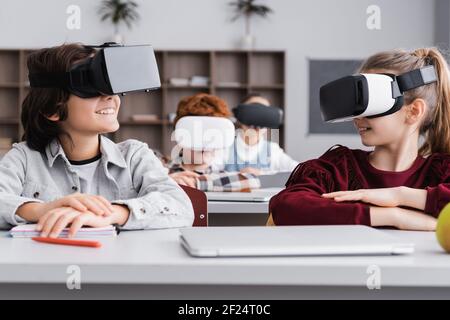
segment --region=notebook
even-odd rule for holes
[[[118,232],[115,226],[110,225],[105,227],[96,228],[88,227],[81,228],[73,238],[89,238],[109,236],[116,236]],[[15,238],[19,238],[40,237],[40,232],[36,230],[36,224],[26,224],[24,225],[20,225],[15,227],[10,230],[10,235]],[[69,228],[66,228],[60,233],[59,238],[67,238],[68,234]]]

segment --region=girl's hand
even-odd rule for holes
[[[396,224],[395,226],[399,229],[403,230],[422,231],[436,231],[437,219],[431,216],[418,211],[400,208],[396,208],[398,212],[397,211],[396,218]]]
[[[428,231],[435,231],[437,222],[435,218],[415,210],[406,209],[397,207],[370,207],[370,212],[371,226],[375,227],[388,226],[395,227],[401,230]]]
[[[257,176],[261,175],[261,173],[262,173],[260,169],[255,168],[251,167],[247,167],[242,169],[241,168],[240,173],[244,173],[253,174]]]
[[[351,191],[341,191],[323,194],[322,197],[326,198],[333,199],[337,202],[352,201],[359,201],[371,204],[382,207],[396,207],[402,205],[402,191],[401,187],[397,187],[393,188],[367,189],[362,189]]]
[[[82,226],[99,227],[107,226],[113,224],[113,219],[109,216],[99,216],[90,211],[84,211],[82,212],[71,207],[62,207],[51,210],[40,218],[37,225],[36,230],[41,232],[41,236],[54,238],[58,237],[62,230],[70,225],[68,237],[73,237]]]
[[[181,172],[176,172],[169,175],[172,179],[176,181],[178,184],[188,186],[193,188],[197,188],[197,179],[200,175],[196,173],[191,171],[183,171]]]

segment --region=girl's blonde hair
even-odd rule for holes
[[[419,154],[424,155],[428,155],[432,153],[443,153],[450,154],[450,74],[447,62],[443,56],[437,48],[420,48],[411,52],[399,49],[377,53],[365,60],[359,69],[361,73],[368,72],[372,70],[385,70],[393,73],[397,75],[432,64],[435,67],[438,81],[406,92],[404,94],[404,105],[410,104],[416,99],[420,98],[424,100],[428,107],[425,118],[420,127],[420,134],[425,135],[425,141],[419,150]]]

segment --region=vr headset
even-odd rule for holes
[[[372,118],[380,117],[394,113],[400,110],[404,103],[403,93],[410,90],[438,81],[435,69],[433,65],[429,65],[397,76],[389,74],[358,74],[344,77],[326,84],[320,88],[320,103],[321,111],[324,121],[329,122],[341,122],[363,117]]]
[[[234,141],[235,131],[234,124],[229,119],[220,117],[198,116],[187,116],[179,119],[176,124],[175,129],[171,138],[182,148],[184,148],[198,151],[224,149],[230,147]]]
[[[232,110],[235,117],[239,122],[247,126],[260,127],[275,129],[279,128],[282,123],[283,117],[283,112],[280,108],[268,106],[262,104],[256,103],[251,104],[240,104]]]
[[[144,91],[148,92],[161,86],[157,64],[153,49],[150,45],[123,46],[115,43],[106,43],[100,46],[87,46],[85,47],[100,48],[94,56],[86,59],[75,65],[67,72],[53,73],[33,73],[29,74],[30,86],[36,88],[60,88],[68,90],[71,93],[82,98],[89,98],[104,95],[110,95],[123,94],[135,91]]]
[[[248,104],[240,104],[236,107],[233,110],[234,117],[241,123],[252,127],[263,128],[278,129],[283,122],[283,112],[280,108],[274,107],[269,107],[265,105],[258,103],[252,103]]]

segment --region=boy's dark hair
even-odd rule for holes
[[[67,118],[67,102],[70,96],[69,91],[59,88],[30,88],[29,91],[22,104],[21,120],[24,131],[22,138],[30,148],[38,151],[43,152],[48,144],[54,139],[64,133],[60,126],[57,122],[49,120],[48,117],[57,114],[62,122]],[[93,48],[85,47],[80,44],[64,44],[60,46],[48,48],[44,48],[30,54],[27,60],[28,73],[55,72],[62,72],[69,71],[72,65],[77,62],[85,59],[97,52]]]

